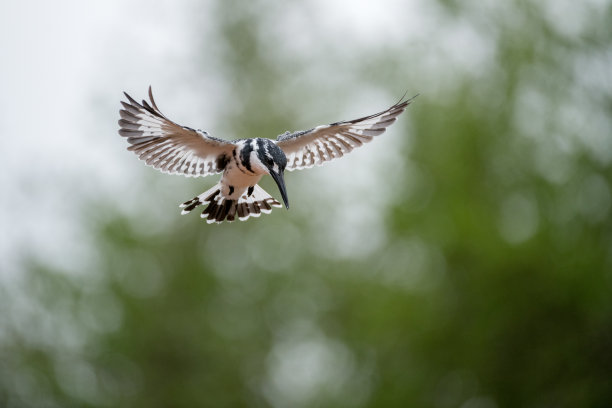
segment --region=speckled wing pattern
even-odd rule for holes
[[[130,144],[128,150],[132,151],[147,164],[165,173],[185,175],[191,177],[200,177],[222,172],[231,156],[231,152],[235,146],[232,142],[212,137],[203,131],[193,129],[179,125],[165,117],[158,108],[153,98],[151,87],[149,87],[149,95],[150,103],[144,100],[140,104],[126,93],[127,102],[121,102],[124,108],[120,110],[121,118],[118,123],[120,127],[119,134],[127,139]]]
[[[277,137],[276,143],[284,152],[287,157],[287,170],[297,170],[324,164],[330,161],[341,157],[365,143],[369,142],[375,137],[384,133],[387,127],[394,123],[396,119],[414,99],[417,95],[407,100],[402,99],[397,103],[384,111],[357,119],[333,123],[329,125],[319,126],[309,130],[291,133],[287,132]]]

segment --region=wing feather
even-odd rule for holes
[[[232,142],[212,137],[203,131],[181,126],[170,120],[160,111],[153,97],[151,87],[149,87],[149,103],[145,100],[139,103],[126,93],[127,102],[121,101],[123,107],[120,111],[119,129],[118,134],[126,138],[129,145],[128,150],[132,151],[148,165],[158,169],[164,173],[180,174],[190,177],[205,176],[223,171],[222,166],[228,161],[223,158],[229,158],[235,146]]]
[[[278,137],[276,143],[286,154],[288,161],[286,169],[291,171],[321,165],[338,158],[342,157],[357,147],[369,142],[386,131],[386,128],[393,124],[397,118],[418,95],[407,100],[401,99],[398,103],[381,112],[353,120],[338,122],[328,125],[319,126],[309,130],[283,134]]]

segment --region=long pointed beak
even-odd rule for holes
[[[275,181],[278,187],[280,192],[286,208],[289,209],[289,204],[284,179],[283,172],[277,173],[273,171],[270,171],[270,174]]]

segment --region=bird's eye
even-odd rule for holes
[[[273,164],[273,159],[271,158],[266,158],[266,164],[271,165]]]

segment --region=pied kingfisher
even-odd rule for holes
[[[201,177],[217,173],[223,173],[220,181],[210,189],[180,205],[183,214],[189,213],[198,206],[208,204],[201,215],[208,223],[239,220],[245,220],[251,216],[257,217],[262,213],[270,213],[273,207],[283,206],[257,184],[263,175],[269,174],[277,184],[283,201],[288,210],[289,204],[284,179],[284,170],[294,170],[313,167],[340,157],[383,133],[416,97],[400,101],[382,112],[352,120],[338,122],[292,133],[286,132],[273,140],[265,138],[241,139],[230,141],[212,137],[207,132],[179,125],[167,118],[158,108],[149,87],[150,104],[145,100],[140,104],[124,92],[128,102],[120,101],[124,108],[120,110],[119,134],[127,139],[129,145],[128,150],[132,151],[147,164],[165,173],[180,174],[190,177]]]

